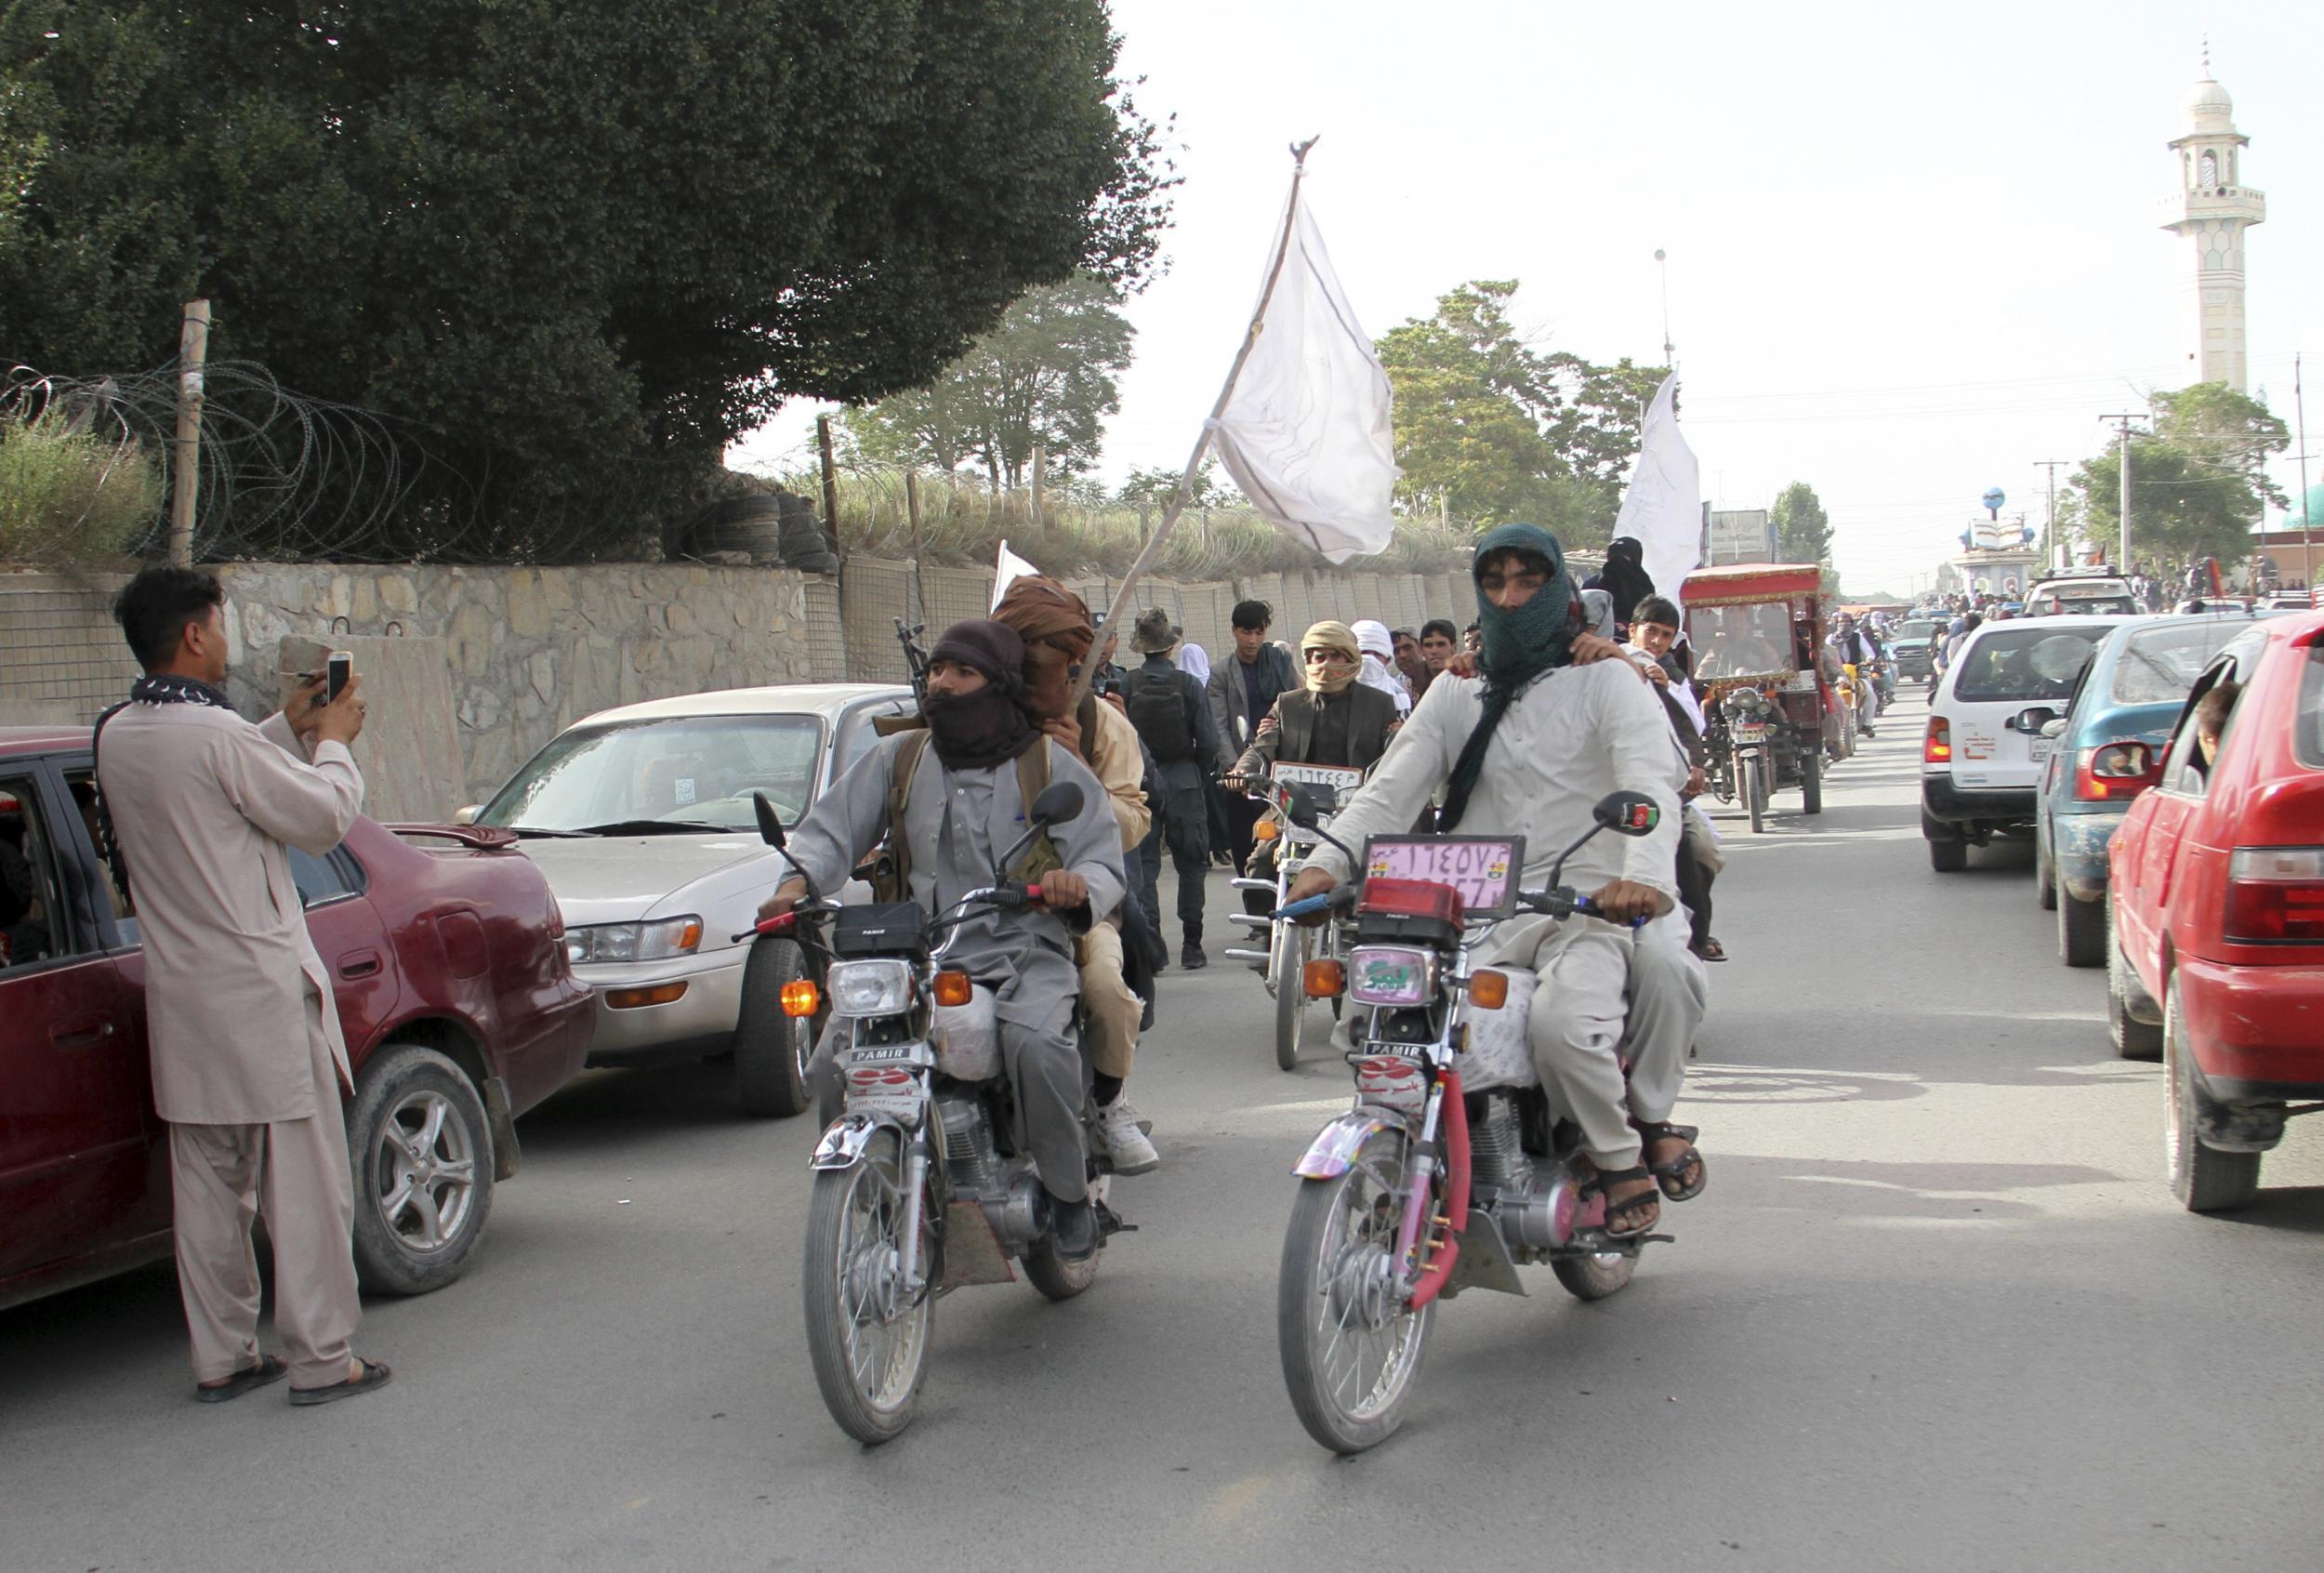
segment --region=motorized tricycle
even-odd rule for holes
[[[1361,786],[1364,773],[1359,769],[1277,761],[1271,776],[1254,779],[1247,785],[1250,795],[1267,801],[1273,812],[1254,826],[1255,840],[1273,840],[1275,849],[1274,879],[1235,878],[1234,888],[1270,893],[1270,911],[1282,907],[1291,881],[1314,852],[1340,800]],[[1230,914],[1230,921],[1247,929],[1268,931],[1268,949],[1228,948],[1228,958],[1264,965],[1264,984],[1274,1002],[1274,1032],[1276,1064],[1285,1072],[1295,1068],[1309,999],[1301,985],[1307,965],[1314,959],[1335,960],[1345,952],[1345,924],[1336,918],[1314,929],[1273,923],[1266,915]],[[1342,1013],[1341,1003],[1336,997],[1329,1001],[1335,1020]],[[1292,813],[1295,796],[1301,812]]]
[[[931,915],[911,900],[847,905],[814,896],[754,932],[797,938],[824,957],[824,987],[806,977],[785,985],[781,1004],[788,1015],[812,1018],[828,1003],[828,1049],[842,1091],[838,1108],[812,1156],[801,1289],[811,1363],[826,1407],[841,1428],[867,1446],[891,1439],[911,1423],[926,1373],[936,1299],[958,1287],[1013,1281],[1012,1259],[1037,1290],[1051,1300],[1071,1299],[1094,1282],[1100,1255],[1071,1262],[1058,1252],[1048,1194],[1030,1157],[1013,1146],[1013,1097],[1001,1055],[993,994],[944,962],[960,922],[986,911],[1023,911],[1040,904],[1040,889],[1001,877],[1043,829],[1075,817],[1083,806],[1078,786],[1055,782],[1035,797],[1023,839],[997,862],[994,881]],[[1109,1169],[1103,1156],[1090,1158],[1089,1185],[1103,1238],[1127,1227],[1107,1205]],[[779,849],[783,827],[761,798],[760,835]]]
[[[1696,570],[1686,580],[1684,591],[1687,634],[1708,727],[1706,740],[1712,790],[1721,800],[1745,803],[1755,833],[1763,828],[1770,793],[1797,786],[1806,814],[1820,813],[1827,696],[1818,675],[1823,632],[1820,610],[1821,571],[1816,565],[1744,564]]]
[[[1595,805],[1593,827],[1561,853],[1545,890],[1522,892],[1523,838],[1447,835],[1374,837],[1354,860],[1361,880],[1278,909],[1280,927],[1327,909],[1352,914],[1354,940],[1344,959],[1311,961],[1304,983],[1312,995],[1344,995],[1351,1004],[1355,1104],[1316,1136],[1294,1171],[1301,1180],[1285,1239],[1278,1286],[1278,1348],[1292,1405],[1311,1435],[1336,1453],[1358,1453],[1394,1434],[1417,1378],[1436,1304],[1472,1288],[1524,1294],[1516,1266],[1546,1262],[1566,1290],[1586,1301],[1609,1297],[1629,1284],[1644,1244],[1670,1236],[1611,1236],[1578,1127],[1550,1102],[1535,1072],[1525,1023],[1536,977],[1520,967],[1475,965],[1474,951],[1498,923],[1525,911],[1565,920],[1594,916],[1591,899],[1559,884],[1565,859],[1602,829],[1635,837],[1652,832],[1659,812],[1648,796],[1617,791]]]

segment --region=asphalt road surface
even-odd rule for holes
[[[1975,853],[1966,874],[1933,875],[1914,819],[1916,697],[1875,743],[1836,772],[1819,820],[1785,797],[1762,838],[1731,818],[1717,929],[1728,946],[1681,1117],[1704,1127],[1710,1188],[1664,1215],[1677,1243],[1652,1248],[1629,1290],[1585,1306],[1528,1268],[1529,1299],[1472,1292],[1444,1309],[1405,1432],[1361,1460],[1336,1461],[1305,1437],[1284,1397],[1273,1330],[1277,1259],[1298,1153],[1349,1093],[1318,1011],[1300,1070],[1274,1069],[1259,980],[1235,965],[1172,973],[1132,1093],[1155,1122],[1167,1166],[1116,1191],[1140,1232],[1115,1239],[1091,1293],[1053,1306],[1022,1285],[966,1290],[943,1301],[923,1409],[903,1440],[865,1452],[828,1421],[804,1359],[798,1279],[809,1124],[744,1122],[717,1070],[589,1075],[524,1122],[525,1170],[498,1192],[484,1245],[463,1281],[431,1297],[371,1304],[360,1345],[397,1368],[388,1392],[321,1409],[290,1410],[277,1387],[219,1408],[192,1405],[174,1278],[165,1265],[0,1315],[0,1566],[7,1569],[574,1569],[1083,1566],[1103,1568],[1484,1565],[1630,1569],[2219,1569],[2318,1566],[2323,1450],[2324,1129],[2295,1124],[2257,1208],[2230,1221],[2179,1212],[2163,1186],[2158,1070],[2109,1057],[2100,973],[2061,968],[2019,846]]]

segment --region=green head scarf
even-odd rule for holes
[[[1481,539],[1472,567],[1475,576],[1495,554],[1513,549],[1537,556],[1548,564],[1549,577],[1538,592],[1520,606],[1503,611],[1479,592],[1479,619],[1483,648],[1478,664],[1484,683],[1483,710],[1454,767],[1436,825],[1440,832],[1457,828],[1481,773],[1486,751],[1502,717],[1523,689],[1546,671],[1570,663],[1572,640],[1582,625],[1578,608],[1579,595],[1555,536],[1527,522],[1498,525]]]

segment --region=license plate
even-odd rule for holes
[[[1276,762],[1269,773],[1278,784],[1295,784],[1328,787],[1336,793],[1344,793],[1362,784],[1363,773],[1360,769],[1296,763]]]
[[[1424,838],[1375,838],[1366,846],[1366,877],[1419,880],[1447,885],[1459,892],[1469,916],[1508,917],[1513,912],[1522,859],[1523,839],[1446,836]]]
[[[1754,744],[1765,742],[1769,734],[1769,727],[1763,723],[1738,723],[1731,729],[1732,741],[1740,744]]]

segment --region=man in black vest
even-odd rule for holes
[[[1139,878],[1146,911],[1160,919],[1156,887],[1166,840],[1178,878],[1177,911],[1184,932],[1181,964],[1192,971],[1208,965],[1201,943],[1208,855],[1206,783],[1217,765],[1218,742],[1202,685],[1169,659],[1181,637],[1164,610],[1151,609],[1139,616],[1130,634],[1132,647],[1144,660],[1125,681],[1126,712],[1160,768],[1164,789],[1161,801],[1155,805],[1155,823],[1141,848]]]

